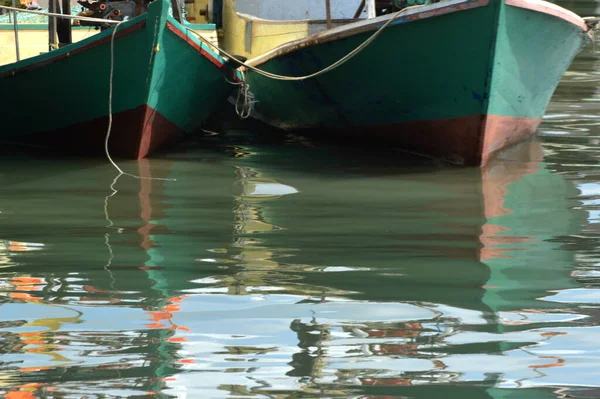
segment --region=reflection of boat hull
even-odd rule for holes
[[[11,105],[0,108],[0,116],[4,124],[0,138],[4,140],[55,146],[61,149],[83,152],[102,152],[110,113],[114,115],[109,147],[113,155],[137,159],[145,157],[183,132],[191,132],[210,116],[220,102],[225,100],[232,87],[223,77],[223,60],[168,15],[169,1],[151,3],[148,13],[118,26],[114,39],[114,52],[111,48],[112,30],[105,31],[74,44],[13,64],[0,67],[0,90],[11,94]],[[111,53],[115,54],[112,87],[112,108],[109,107]]]
[[[555,88],[574,56],[589,39],[584,21],[566,10],[537,0],[479,0],[467,2],[440,3],[405,10],[365,49],[344,65],[316,78],[293,82],[273,80],[249,71],[246,79],[256,97],[255,116],[277,127],[325,137],[332,135],[393,143],[412,151],[446,159],[457,163],[475,165],[486,164],[492,154],[533,134],[539,124]],[[272,73],[291,76],[304,76],[332,64],[356,48],[389,19],[390,15],[343,26],[287,44],[249,62]]]
[[[199,162],[144,160],[136,164],[142,181],[120,180],[108,187],[113,171],[107,167],[42,181],[54,190],[39,190],[40,182],[16,183],[3,195],[2,221],[9,238],[38,238],[47,245],[42,256],[19,256],[17,271],[40,270],[30,278],[21,274],[11,279],[16,298],[31,303],[38,299],[91,305],[77,327],[64,326],[32,336],[29,328],[10,333],[16,342],[31,345],[21,372],[34,371],[53,384],[57,368],[65,367],[60,381],[75,381],[79,369],[81,382],[99,378],[115,384],[134,381],[143,391],[172,396],[179,389],[205,396],[209,390],[259,396],[295,394],[378,397],[387,396],[437,397],[446,394],[468,398],[512,397],[511,391],[487,388],[518,374],[529,378],[555,359],[510,350],[508,344],[533,350],[531,343],[546,339],[548,331],[533,331],[523,337],[497,335],[496,314],[510,305],[538,309],[535,299],[547,289],[568,287],[568,276],[558,262],[572,260],[572,252],[559,250],[546,236],[575,233],[563,217],[576,215],[563,199],[577,195],[571,184],[558,174],[549,173],[540,162],[493,162],[486,168],[435,168],[436,173],[416,173],[414,169],[385,167],[385,177],[378,173],[377,162],[361,162],[356,174],[339,173],[349,164],[338,157],[291,158],[287,146],[235,159],[238,180],[232,189],[231,163]],[[45,340],[45,353],[77,354],[66,367],[41,360],[37,341]],[[289,159],[318,173],[319,179],[279,167]],[[548,192],[553,207],[537,213],[541,191]],[[480,237],[489,225],[505,228],[503,237]],[[280,223],[284,229],[254,230],[254,221]],[[235,242],[231,244],[231,195],[235,193]],[[70,190],[77,192],[75,205],[59,213]],[[98,331],[97,319],[110,321],[111,332]],[[308,164],[319,160],[339,165],[332,168]],[[25,195],[34,187],[49,198]],[[49,212],[59,215],[61,224],[41,215]],[[177,183],[148,178],[177,176]],[[525,247],[511,240],[530,235]],[[540,155],[539,143],[532,142],[530,153]],[[541,390],[532,398],[552,397]],[[204,188],[192,191],[186,180]],[[553,250],[552,263],[541,258]],[[134,171],[136,163],[124,163],[124,168]],[[543,270],[527,273],[537,263]],[[501,300],[486,294],[494,289]],[[98,181],[107,187],[98,194]],[[106,220],[98,214],[104,205]]]
[[[564,176],[549,171],[543,162],[540,141],[533,139],[514,147],[483,168],[432,168],[420,174],[414,169],[388,167],[383,181],[377,165],[389,165],[389,160],[378,151],[378,160],[370,160],[364,155],[349,155],[347,163],[361,164],[360,174],[350,175],[351,168],[340,168],[347,161],[336,156],[334,167],[316,148],[305,161],[280,152],[270,158],[262,152],[256,166],[249,157],[247,163],[269,177],[275,177],[299,190],[303,195],[287,197],[285,201],[271,201],[258,204],[260,215],[268,215],[269,222],[286,229],[258,236],[262,247],[285,259],[277,248],[301,248],[289,259],[282,261],[286,274],[293,270],[301,274],[304,287],[327,287],[331,294],[376,301],[411,301],[435,303],[458,308],[497,312],[525,308],[556,308],[556,304],[536,300],[549,292],[578,284],[568,275],[574,254],[564,250],[554,237],[578,233],[585,214],[572,210],[578,191]],[[294,158],[296,162],[319,172],[319,182],[285,173],[283,158]],[[359,211],[348,218],[347,200]],[[538,261],[551,251],[553,255],[553,263]],[[316,226],[312,215],[324,215]]]

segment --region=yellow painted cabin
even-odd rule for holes
[[[298,40],[333,27],[369,17],[374,15],[373,1],[367,1],[367,6],[359,13],[362,0],[346,0],[338,3],[331,10],[331,19],[329,27],[326,20],[325,0],[307,0],[288,3],[283,7],[280,0],[223,0],[223,31],[227,33],[220,36],[220,43],[226,51],[232,54],[253,58],[263,54],[287,42]],[[298,17],[303,15],[304,19]],[[358,14],[357,18],[353,17]]]

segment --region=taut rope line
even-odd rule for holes
[[[186,27],[189,31],[199,37],[202,42],[214,48],[214,49],[248,69],[261,75],[275,80],[292,81],[299,81],[317,77],[335,69],[347,62],[357,55],[373,42],[383,31],[403,13],[400,11],[395,14],[384,24],[376,30],[373,34],[357,47],[345,56],[327,67],[321,70],[311,74],[303,76],[289,76],[274,74],[260,69],[250,65],[238,59],[221,48],[207,41],[198,33],[189,28]]]

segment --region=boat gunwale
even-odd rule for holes
[[[48,30],[48,23],[19,23],[18,25],[19,31],[33,31]],[[206,24],[190,23],[186,23],[181,25],[185,26],[184,27],[199,31],[205,31],[216,30],[215,24]],[[0,31],[7,30],[14,30],[14,23],[0,23]],[[94,26],[90,26],[72,25],[72,30],[96,30]]]
[[[28,72],[56,62],[63,59],[89,50],[111,41],[113,33],[113,29],[109,29],[105,31],[84,39],[80,41],[40,55],[32,57],[13,63],[0,66],[0,79]],[[146,13],[129,21],[124,22],[127,26],[123,27],[114,34],[115,40],[138,30],[146,27]]]
[[[103,32],[62,48],[17,62],[0,66],[0,79],[18,75],[37,69],[89,50],[112,41],[113,30],[110,29]],[[210,62],[220,68],[224,65],[224,61],[221,56],[214,52],[208,45],[197,39],[187,34],[187,27],[178,23],[173,17],[167,16],[166,23],[166,27],[172,32],[195,49]],[[122,24],[130,25],[122,28],[117,31],[114,36],[115,40],[146,27],[147,14],[144,14]]]
[[[166,22],[166,28],[197,51],[210,62],[219,68],[222,68],[225,63],[222,57],[211,49],[210,46],[193,36],[188,34],[187,30],[185,25],[181,25],[184,29],[179,28],[175,19],[169,16]]]

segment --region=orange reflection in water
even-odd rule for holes
[[[136,230],[141,238],[139,246],[146,251],[152,250],[157,245],[151,237],[157,227],[166,228],[155,222],[164,217],[163,212],[164,203],[163,199],[164,183],[166,176],[154,177],[150,159],[143,159],[138,161],[138,170],[140,178],[140,190],[138,194],[140,206],[140,218],[144,224]],[[145,310],[151,322],[144,325],[150,329],[161,329],[171,331],[162,342],[177,345],[188,341],[186,337],[174,336],[177,332],[191,332],[190,328],[177,324],[174,320],[175,314],[181,311],[181,304],[188,295],[174,295],[159,301],[166,303],[156,308]],[[162,395],[162,390],[169,381],[176,381],[176,377],[168,377],[158,376],[159,385],[145,394],[149,396]],[[150,272],[163,268],[148,264],[138,267],[139,271]],[[195,363],[195,359],[181,358],[176,361],[182,366]],[[150,281],[155,279],[149,275]],[[158,291],[164,294],[163,290]]]
[[[484,204],[484,215],[487,220],[509,214],[513,211],[505,207],[505,197],[509,194],[508,186],[539,170],[543,159],[543,152],[539,140],[534,139],[515,148],[505,155],[507,159],[499,159],[493,160],[485,167],[481,169],[482,183],[482,192]],[[512,235],[501,235],[510,230],[503,226],[492,223],[485,223],[482,227],[482,231],[479,237],[482,247],[480,251],[480,260],[484,261],[496,258],[510,258],[505,252],[517,249],[523,250],[523,248],[509,248],[505,244],[520,244],[531,242],[532,238]]]
[[[177,296],[167,299],[167,304],[162,309],[150,311],[147,311],[153,323],[146,324],[146,327],[160,329],[170,329],[184,331],[191,331],[189,328],[175,324],[173,321],[173,315],[180,311],[180,307],[176,304],[182,301],[182,300],[188,296],[183,295],[181,296]]]
[[[35,399],[39,397],[36,394],[44,384],[40,383],[29,383],[15,386],[10,392],[6,393],[3,397],[6,399]]]
[[[9,297],[15,299],[31,302],[41,300],[41,298],[34,296],[26,291],[38,291],[42,290],[45,283],[43,279],[34,277],[26,276],[18,276],[14,277],[10,280],[10,284],[14,287],[15,291],[8,294]]]

